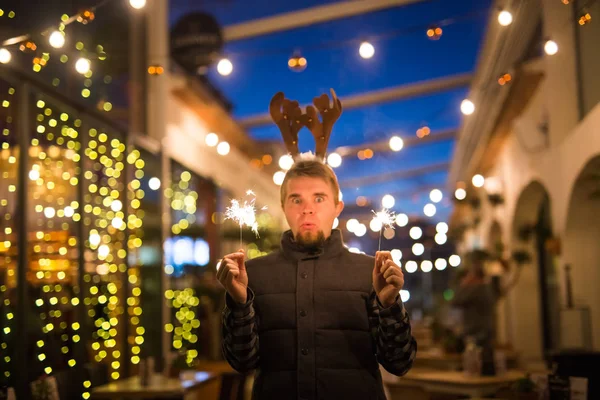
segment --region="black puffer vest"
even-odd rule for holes
[[[375,355],[375,343],[369,327],[367,302],[372,286],[373,257],[351,253],[344,245],[340,230],[334,230],[322,250],[315,254],[302,253],[295,247],[290,230],[283,234],[280,250],[263,257],[246,261],[249,284],[255,295],[254,304],[259,326],[259,349],[260,359],[253,391],[253,400],[277,399],[376,400],[385,399],[379,367]]]

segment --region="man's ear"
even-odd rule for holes
[[[336,206],[336,217],[339,217],[344,208],[344,202],[340,200]]]

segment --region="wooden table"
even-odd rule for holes
[[[169,378],[162,375],[153,375],[150,379],[148,386],[141,386],[139,376],[123,379],[100,386],[93,389],[91,395],[92,399],[115,399],[124,398],[133,399],[174,398],[186,399],[193,396],[193,392],[213,381],[217,380],[217,374],[206,372],[195,372],[186,374],[183,379],[175,378]]]
[[[472,398],[483,397],[492,395],[501,388],[511,385],[519,379],[525,376],[525,372],[517,370],[509,370],[505,374],[497,376],[466,376],[463,372],[453,371],[422,370],[416,368],[411,370],[408,374],[403,377],[394,377],[395,379],[388,378],[386,384],[389,386],[418,386],[430,393],[436,393],[451,394],[471,397]]]

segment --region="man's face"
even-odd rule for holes
[[[343,208],[343,202],[334,203],[334,194],[331,185],[321,178],[309,177],[291,178],[287,183],[287,192],[283,205],[285,216],[296,241],[305,247],[312,247],[330,236],[334,219],[339,216]]]

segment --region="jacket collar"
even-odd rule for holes
[[[330,236],[325,242],[324,245],[315,252],[308,252],[298,246],[293,237],[291,230],[287,230],[282,234],[281,243],[281,250],[284,255],[295,260],[302,260],[314,258],[332,258],[340,254],[346,248],[344,244],[342,234],[339,229],[333,229]]]

